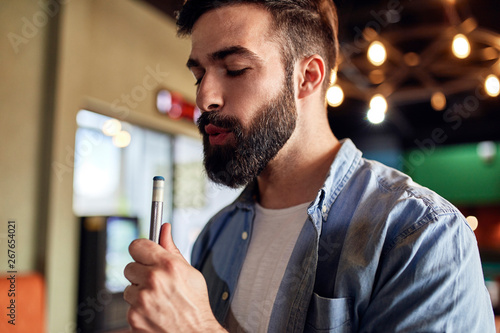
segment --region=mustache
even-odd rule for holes
[[[239,121],[234,117],[220,114],[220,111],[209,111],[207,112],[203,112],[197,121],[197,125],[199,130],[202,135],[206,134],[205,130],[205,126],[209,124],[222,128],[232,130],[240,127]]]

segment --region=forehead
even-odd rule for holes
[[[271,35],[272,19],[271,14],[266,10],[259,6],[251,4],[239,4],[227,6],[209,11],[201,16],[194,25],[191,36],[192,46],[191,57],[202,57],[218,50],[235,46],[241,46],[249,49],[258,54],[264,54],[268,52],[272,52],[271,48],[277,49],[278,45],[272,41]]]

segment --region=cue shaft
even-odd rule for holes
[[[155,243],[159,243],[159,239],[160,231],[162,223],[163,207],[164,191],[164,185],[165,179],[160,176],[155,176],[153,179],[152,207],[151,211],[150,232],[149,239],[155,242]]]

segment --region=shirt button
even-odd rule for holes
[[[322,212],[325,213],[326,213],[327,209],[326,205],[325,204],[322,208]]]
[[[227,300],[229,296],[228,292],[223,292],[222,297],[221,297],[223,301]]]
[[[245,240],[248,238],[248,233],[245,231],[244,231],[241,236],[242,239]]]

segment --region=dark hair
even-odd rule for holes
[[[324,87],[329,86],[329,75],[336,65],[339,47],[337,38],[338,20],[336,8],[332,0],[187,0],[177,16],[178,36],[190,35],[197,20],[206,12],[223,7],[236,4],[255,4],[261,6],[270,12],[273,18],[274,27],[278,33],[278,37],[281,43],[283,59],[286,67],[303,57],[318,54],[323,58],[326,64],[326,76]]]

